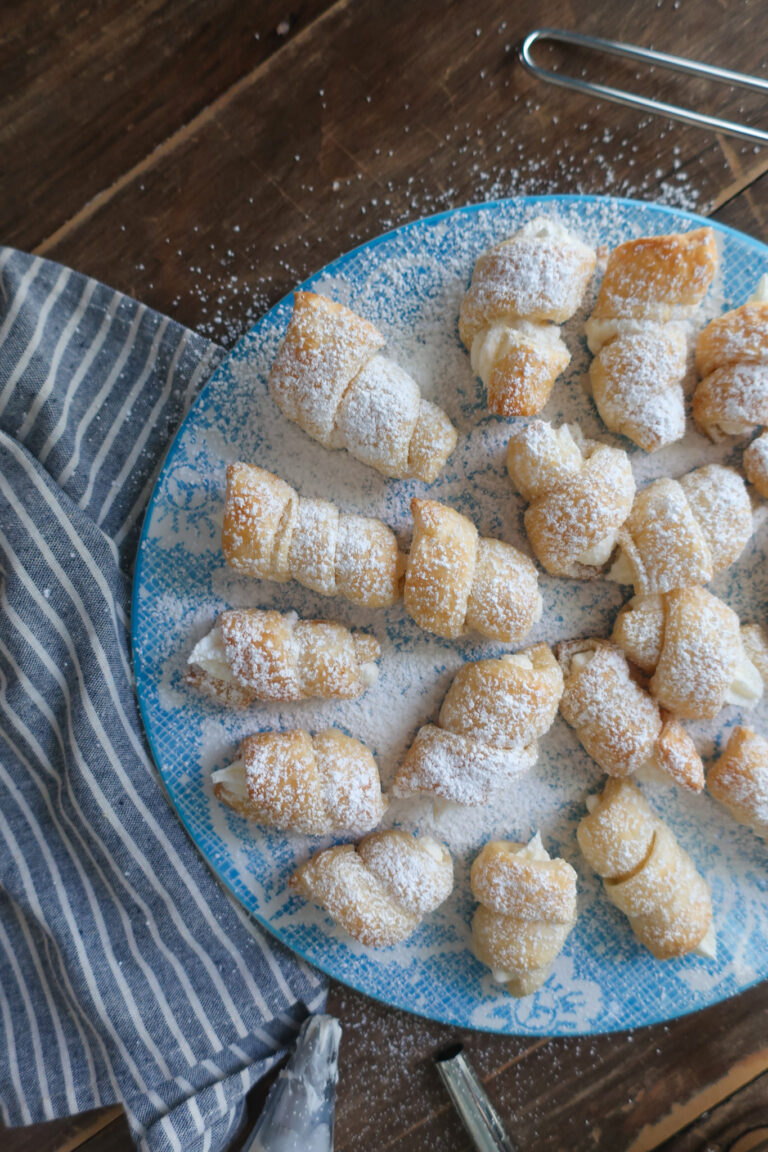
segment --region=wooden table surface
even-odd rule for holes
[[[465,203],[524,193],[589,192],[642,197],[692,209],[768,240],[768,151],[543,85],[522,70],[514,48],[527,30],[545,24],[600,34],[759,74],[765,72],[766,0],[549,1],[357,0],[260,0],[132,0],[18,0],[0,7],[0,241],[50,256],[108,282],[228,345],[300,279],[351,247],[401,222]],[[328,1005],[344,1026],[337,1110],[337,1149],[465,1152],[470,1146],[433,1071],[432,1053],[458,1038],[467,1046],[492,1098],[521,1148],[690,1152],[730,1148],[745,1152],[768,1130],[768,983],[728,1002],[670,1024],[609,1036],[552,1040],[464,1033],[389,1009],[333,984]],[[698,81],[636,74],[634,67],[557,51],[551,59],[598,78],[758,123],[762,101]],[[131,1146],[121,1111],[115,1108],[1,1135],[4,1152],[62,1152],[87,1145],[89,1152],[118,1152]]]

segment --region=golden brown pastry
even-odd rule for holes
[[[350,631],[340,624],[326,620],[302,620],[293,612],[283,614],[272,610],[228,610],[220,614],[215,625],[195,646],[188,659],[187,683],[226,705],[247,706],[257,700],[296,701],[312,698],[353,699],[363,694],[376,680],[378,673],[379,644],[371,634]]]
[[[394,604],[401,595],[405,558],[400,552],[393,531],[377,519],[341,513],[331,502],[302,498],[292,487],[267,470],[237,462],[228,467],[222,546],[225,558],[233,569],[251,576],[283,582],[293,579],[322,595],[344,597],[365,607],[385,607]]]
[[[447,505],[434,501],[414,498],[411,502],[414,530],[405,579],[404,599],[406,610],[419,626],[444,638],[453,639],[473,629],[491,638],[511,643],[522,639],[541,616],[542,603],[537,583],[537,571],[532,561],[512,546],[498,540],[480,537],[472,521]]]
[[[472,926],[474,950],[479,960],[491,968],[495,982],[505,984],[512,996],[521,997],[535,992],[547,979],[553,962],[561,950],[576,920],[576,872],[564,859],[549,857],[538,832],[527,845],[505,841],[492,841],[484,846],[471,868],[471,887],[479,906],[474,915]]]
[[[292,317],[270,373],[269,389],[281,411],[327,448],[340,448],[389,477],[403,478],[415,477],[430,483],[438,475],[456,444],[456,431],[442,410],[421,397],[417,382],[395,362],[377,353],[385,342],[381,333],[372,325],[338,302],[312,292],[296,291]]]
[[[692,719],[713,718],[727,703],[747,708],[754,707],[763,694],[762,676],[747,655],[737,615],[723,602],[703,588],[693,587],[668,593],[635,597],[622,608],[615,623],[613,639],[639,668],[652,676],[649,686],[651,693],[663,706],[679,716]]]
[[[731,733],[725,750],[707,775],[707,785],[711,794],[728,809],[736,820],[750,828],[761,838],[768,840],[768,741],[751,729],[737,726]]]
[[[714,959],[716,946],[709,887],[697,871],[689,855],[681,848],[670,829],[652,811],[637,787],[629,780],[609,779],[601,796],[590,796],[586,804],[589,810],[576,829],[579,845],[589,865],[603,878],[604,890],[609,900],[627,915],[636,937],[658,959],[676,958],[692,952]]]
[[[520,653],[465,664],[456,675],[442,704],[437,724],[420,728],[396,775],[392,794],[401,797],[424,792],[463,805],[485,805],[499,788],[509,786],[536,763],[538,752],[536,741],[552,726],[562,689],[562,673],[547,644],[539,644]]]
[[[712,228],[700,228],[687,233],[640,238],[623,243],[611,252],[594,311],[586,326],[588,345],[595,357],[589,370],[593,394],[600,416],[609,428],[628,437],[649,453],[681,439],[685,430],[685,404],[682,384],[687,366],[688,321],[707,292],[717,267],[718,255]]]
[[[303,730],[284,732],[261,732],[247,737],[241,742],[237,759],[227,767],[212,773],[213,791],[217,798],[245,818],[282,830],[316,836],[343,833],[361,834],[374,828],[380,821],[386,808],[375,760],[364,744],[331,727],[313,736]]]
[[[743,457],[743,465],[748,480],[752,483],[759,494],[768,500],[768,433],[764,432],[751,443],[746,450]]]
[[[545,406],[555,379],[567,366],[571,358],[557,326],[575,314],[595,268],[595,252],[556,221],[542,217],[530,221],[511,237],[482,254],[475,265],[471,285],[461,305],[459,324],[460,337],[470,352],[472,367],[487,389],[489,410],[501,416],[534,415]]]
[[[768,686],[768,636],[759,624],[753,623],[742,625],[740,631],[742,644],[746,657],[758,670],[764,686]]]
[[[700,380],[693,397],[693,410],[696,423],[714,442],[729,436],[746,436],[760,425],[768,424],[768,277],[764,276],[747,303],[716,318],[702,331],[697,341],[696,364]]]
[[[743,480],[734,469],[713,464],[696,469],[677,480],[662,476],[636,495],[630,515],[619,533],[620,552],[607,577],[622,584],[632,584],[637,593],[661,592],[706,583],[736,560],[750,539],[753,529],[751,502]]]
[[[333,920],[363,945],[374,948],[385,947],[403,940],[411,934],[425,917],[447,899],[453,888],[453,864],[447,849],[429,836],[416,837],[405,831],[392,829],[372,833],[356,845],[342,845],[319,852],[297,870],[289,884],[305,898],[320,905]]]
[[[596,577],[615,548],[619,530],[630,513],[635,492],[635,485],[630,462],[625,452],[583,437],[578,426],[563,425],[557,430],[544,421],[532,421],[513,433],[507,450],[507,467],[513,484],[530,505],[525,514],[526,531],[535,555],[551,575],[582,579]]]
[[[659,770],[689,790],[700,791],[704,784],[703,765],[690,736],[674,718],[661,712],[658,704],[635,680],[624,653],[616,645],[604,640],[586,639],[559,644],[557,652],[565,681],[559,709],[564,718],[575,730],[587,753],[611,776],[626,777],[636,773]]]

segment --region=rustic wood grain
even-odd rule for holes
[[[38,250],[92,273],[228,343],[300,279],[350,247],[401,221],[462,203],[521,192],[582,191],[651,196],[706,209],[726,187],[731,193],[759,161],[751,146],[732,141],[727,154],[713,136],[565,92],[530,77],[515,60],[515,43],[542,18],[537,0],[445,5],[444,0],[340,2],[174,135],[100,199],[77,214],[55,235],[40,239]],[[722,58],[722,5],[715,0],[685,0],[686,19],[672,21],[673,4],[620,6],[601,0],[552,5],[547,20],[716,60]],[[764,64],[761,40],[740,33],[751,12],[746,8],[731,15],[729,62],[755,72]]]
[[[314,19],[333,0],[262,0],[247,2],[240,0],[134,0],[129,5],[119,0],[75,0],[69,3],[0,4],[0,202],[0,242],[30,248],[149,153],[167,137]]]
[[[20,1129],[4,1129],[0,1124],[0,1146],[6,1152],[74,1152],[103,1131],[123,1120],[123,1110],[119,1105],[85,1112],[66,1119],[31,1125]]]
[[[698,1119],[679,1135],[659,1147],[658,1152],[721,1152],[726,1149],[731,1152],[764,1152],[768,1144],[768,1073],[733,1095]]]

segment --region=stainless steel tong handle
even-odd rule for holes
[[[654,65],[677,72],[699,76],[738,87],[768,93],[768,80],[645,48],[567,30],[542,28],[531,31],[525,38],[519,50],[519,58],[528,71],[544,81],[620,104],[641,109],[658,115],[764,144],[768,143],[768,131],[741,124],[609,86],[545,69],[532,59],[532,48],[537,42],[545,40],[574,45],[610,55]]]

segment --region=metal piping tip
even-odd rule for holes
[[[438,1072],[469,1135],[479,1152],[518,1152],[517,1146],[510,1140],[498,1115],[460,1045],[455,1045],[435,1055],[435,1061]]]

